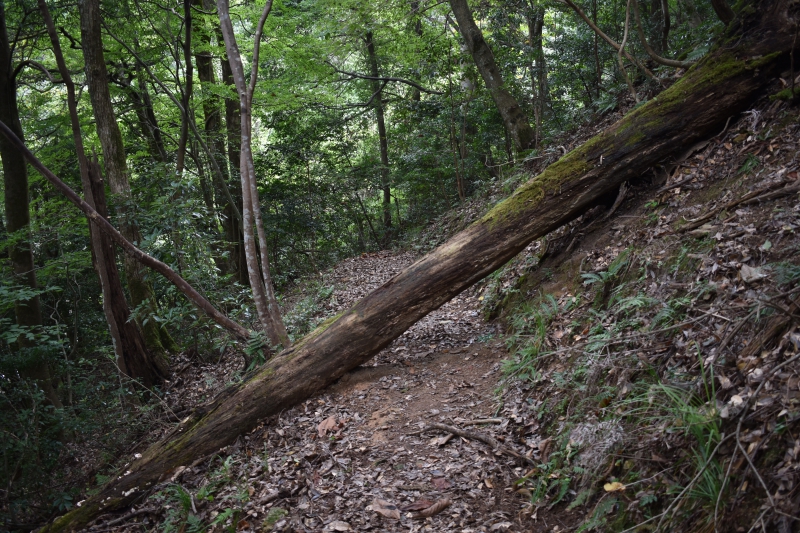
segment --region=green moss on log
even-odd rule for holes
[[[630,148],[646,140],[662,126],[665,117],[675,111],[678,106],[682,106],[688,96],[713,86],[724,88],[725,81],[748,71],[752,71],[773,61],[781,52],[748,59],[738,59],[732,54],[724,54],[696,64],[678,81],[649,102],[631,112],[615,127],[607,133],[597,136],[568,154],[521,187],[511,196],[498,204],[476,223],[491,228],[544,200],[549,194],[558,192],[565,181],[588,172],[594,168],[603,152],[603,145]]]

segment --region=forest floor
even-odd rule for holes
[[[99,517],[91,531],[457,531],[461,532],[619,530],[642,523],[672,531],[797,531],[796,509],[800,508],[800,338],[797,297],[800,278],[800,206],[798,168],[800,129],[797,108],[765,99],[681,161],[672,172],[631,183],[614,211],[615,198],[529,247],[505,267],[416,324],[369,363],[347,374],[336,385],[241,436],[234,444],[179,471],[154,494],[126,514]],[[412,251],[370,253],[343,261],[309,284],[303,314],[315,322],[351,305],[416,259]],[[242,358],[228,352],[219,363],[177,362],[166,403],[178,415],[206,400],[239,375]],[[479,215],[484,205],[477,201],[440,220],[416,240],[429,247]],[[526,171],[534,174],[549,161],[543,159]]]
[[[423,432],[431,423],[455,425],[503,442],[516,440],[512,435],[528,422],[522,394],[500,392],[501,362],[507,353],[500,337],[482,318],[479,291],[473,288],[421,320],[368,364],[350,373],[330,389],[271,420],[216,455],[183,471],[163,493],[135,508],[127,525],[115,523],[115,530],[140,531],[141,520],[179,530],[191,513],[199,525],[235,523],[237,530],[262,530],[267,522],[276,531],[432,531],[516,531],[531,513],[530,498],[513,491],[513,482],[531,469],[527,463],[495,452],[486,444],[438,430]],[[324,275],[321,286],[335,288],[317,310],[320,316],[344,310],[414,261],[413,253],[380,252],[345,260]],[[172,385],[174,408],[207,398],[234,376],[242,361],[232,358],[230,362],[186,370]],[[451,502],[444,511],[428,519],[412,519],[410,515],[443,501]],[[537,436],[531,433],[528,448],[510,445],[521,454],[536,448]],[[550,525],[566,524],[554,516]]]

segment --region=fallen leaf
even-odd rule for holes
[[[398,507],[390,503],[385,500],[376,498],[372,503],[372,509],[376,512],[386,517],[399,520],[401,516]]]
[[[410,504],[400,507],[400,510],[404,512],[411,511],[417,511],[425,509],[431,507],[436,502],[426,499],[422,499]]]
[[[622,491],[626,489],[625,485],[619,482],[614,482],[610,483],[606,483],[604,486],[604,490],[607,492],[613,492]]]
[[[318,432],[320,437],[324,438],[328,432],[336,428],[336,420],[335,416],[331,416],[321,422],[318,426]]]
[[[746,283],[751,283],[766,278],[767,276],[760,268],[756,267],[749,267],[748,265],[742,264],[740,271],[740,276],[742,280]]]
[[[447,480],[443,477],[435,477],[431,479],[435,488],[441,490],[447,489],[453,485]]]
[[[347,522],[341,521],[332,521],[327,525],[326,530],[331,531],[350,531],[352,530],[350,526]]]
[[[441,512],[452,504],[451,500],[447,499],[438,500],[438,501],[429,507],[418,512],[412,514],[412,518],[417,519],[422,519],[426,518],[431,517]]]

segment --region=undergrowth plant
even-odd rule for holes
[[[508,376],[523,380],[536,380],[536,368],[539,356],[546,350],[546,345],[548,329],[553,319],[559,312],[559,305],[554,296],[547,294],[538,301],[532,303],[524,302],[519,311],[512,316],[511,323],[514,333],[507,340],[510,346],[516,346],[515,355],[504,362],[504,373]]]
[[[319,279],[315,279],[307,285],[304,292],[308,295],[298,301],[284,316],[284,320],[288,332],[293,341],[298,339],[309,332],[319,325],[325,318],[322,314],[322,307],[324,303],[332,297],[335,287],[331,285],[325,285]]]
[[[534,506],[552,506],[567,502],[570,509],[586,508],[585,519],[576,531],[621,531],[638,521],[657,518],[658,513],[671,508],[664,520],[668,530],[677,530],[688,520],[697,527],[710,525],[697,517],[712,516],[717,501],[725,498],[724,471],[713,453],[722,438],[720,416],[716,409],[713,372],[705,368],[698,348],[701,377],[696,381],[663,381],[656,369],[637,357],[642,340],[651,335],[670,337],[675,331],[668,329],[684,320],[694,304],[716,290],[708,283],[693,283],[687,292],[673,292],[661,299],[648,292],[649,264],[645,258],[635,276],[629,276],[638,259],[630,248],[619,254],[604,271],[581,274],[584,290],[562,305],[550,294],[519,304],[508,320],[511,332],[508,343],[513,355],[503,366],[508,377],[546,385],[546,393],[560,399],[543,402],[536,416],[555,447],[529,476],[516,481],[528,490]],[[667,477],[656,478],[634,461],[612,458],[630,435],[652,435],[678,441],[686,451]],[[556,349],[548,340],[555,323],[563,329],[566,323],[579,341],[572,348],[562,347],[556,364],[547,371],[544,358]],[[695,246],[682,248],[662,264],[675,280],[693,271]],[[603,481],[634,485],[648,481],[638,492],[622,494],[602,491]],[[576,318],[572,313],[582,300],[594,303]],[[781,265],[781,272],[791,279],[798,269]]]

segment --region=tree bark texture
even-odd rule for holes
[[[237,179],[240,160],[241,130],[240,126],[241,122],[238,99],[224,98],[225,114],[225,126],[227,134],[227,151],[231,172],[230,186],[236,191],[234,196],[237,205],[226,205],[222,213],[228,218],[225,227],[227,241],[230,247],[230,265],[229,270],[234,273],[238,282],[244,285],[249,282],[244,241],[243,222],[240,216],[233,220],[232,216],[234,212],[241,213],[242,209],[241,179]],[[228,55],[225,51],[220,62],[221,81],[233,91],[236,91]],[[215,0],[203,0],[205,11],[212,11],[216,9]],[[217,42],[224,44],[224,39],[220,26],[216,25]]]
[[[382,94],[382,85],[379,79],[380,75],[372,32],[368,31],[365,36],[365,41],[370,72],[372,78],[372,89],[374,96],[372,105],[375,110],[379,139],[379,146],[381,166],[380,173],[382,196],[382,214],[384,230],[384,247],[391,239],[392,224],[391,203],[390,172],[388,154],[388,145]]]
[[[113,342],[118,368],[124,375],[139,379],[148,387],[161,383],[168,375],[168,362],[161,356],[150,353],[135,322],[129,320],[131,315],[118,272],[113,241],[89,222],[90,239],[94,266],[100,281],[103,298],[103,306]],[[67,100],[73,137],[80,169],[81,181],[85,199],[102,217],[108,218],[104,187],[100,167],[96,162],[89,163],[83,145],[74,84],[66,65],[52,18],[44,0],[37,0],[52,44],[58,68],[67,90]]]
[[[122,285],[116,263],[114,243],[110,236],[90,224],[93,241],[97,238],[98,246],[93,250],[98,262],[97,267],[103,281],[103,303],[109,324],[113,324],[112,329],[116,329],[119,343],[119,354],[117,364],[120,372],[129,377],[141,379],[145,386],[151,387],[162,383],[169,375],[169,366],[162,354],[153,354],[147,348],[140,330],[135,322],[129,319],[131,315]],[[87,201],[103,218],[108,219],[107,205],[105,198],[105,189],[100,166],[97,161],[89,162],[89,178],[91,186],[91,196],[87,196]]]
[[[7,250],[16,283],[35,290],[37,286],[36,273],[30,242],[30,220],[27,164],[21,153],[5,138],[0,138],[0,155],[2,159],[6,229],[10,236],[14,234],[15,241]],[[12,52],[12,45],[8,37],[4,4],[0,2],[0,120],[7,124],[21,139],[23,134],[18,111]],[[28,367],[20,370],[22,375],[36,381],[50,403],[57,407],[62,407],[61,402],[51,380],[50,369],[45,361],[32,362]],[[38,295],[29,299],[15,302],[15,317],[18,326],[36,328],[42,325],[40,301]],[[26,341],[22,337],[19,342],[22,347],[26,347]]]
[[[85,63],[85,73],[97,130],[103,153],[103,160],[111,191],[118,201],[117,210],[121,215],[120,230],[127,240],[137,244],[141,242],[141,234],[134,218],[131,191],[126,157],[123,140],[115,115],[111,100],[108,82],[109,78],[102,48],[100,0],[80,0],[80,10],[82,46]],[[155,315],[155,304],[152,290],[139,263],[126,255],[124,261],[124,268],[132,303],[135,308],[143,304],[150,310],[150,315]],[[163,353],[162,333],[157,321],[150,318],[142,327],[147,348],[156,353]]]
[[[82,526],[99,514],[129,505],[175,470],[230,443],[264,419],[298,403],[340,378],[345,372],[367,361],[414,323],[508,261],[533,240],[582,215],[604,195],[617,189],[622,183],[647,173],[654,165],[667,163],[703,138],[719,133],[728,118],[746,109],[787,65],[794,31],[788,0],[765,1],[738,27],[729,47],[719,47],[669,88],[528,181],[479,220],[381,286],[350,309],[328,321],[291,348],[276,356],[245,382],[230,387],[182,421],[168,436],[145,451],[142,458],[125,467],[126,474],[115,478],[77,509],[54,522],[47,531],[64,531]]]
[[[459,26],[459,30],[471,53],[477,68],[483,78],[517,150],[523,150],[533,147],[535,140],[535,136],[527,118],[518,102],[505,88],[503,79],[492,52],[475,22],[467,4],[467,0],[448,0]]]

